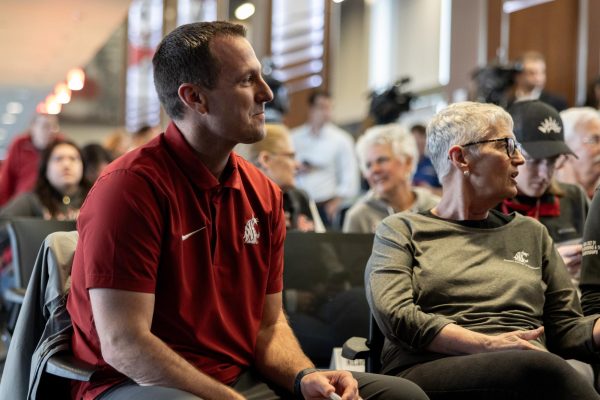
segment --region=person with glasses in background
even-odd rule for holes
[[[266,136],[263,140],[250,144],[239,144],[236,148],[237,152],[255,165],[283,190],[283,205],[287,229],[306,231],[324,232],[326,229],[320,217],[315,203],[304,190],[295,187],[295,176],[299,165],[295,157],[295,153],[289,130],[285,125],[281,124],[270,123],[265,125]]]
[[[382,373],[399,376],[415,382],[433,399],[571,399],[600,399],[594,388],[594,374],[590,363],[598,363],[600,358],[595,350],[600,343],[600,315],[584,317],[576,290],[547,230],[540,222],[517,213],[504,214],[494,208],[501,200],[517,196],[519,168],[526,162],[514,136],[511,115],[494,104],[463,102],[450,105],[433,117],[427,128],[427,147],[443,187],[441,202],[429,211],[414,213],[398,213],[384,219],[377,227],[373,249],[365,273],[365,286],[371,310],[386,339],[382,351]]]
[[[519,174],[516,179],[518,193],[515,197],[504,199],[498,208],[505,213],[517,212],[539,220],[548,230],[558,249],[573,279],[578,281],[581,265],[581,241],[583,230],[589,207],[589,203],[586,194],[580,186],[556,181],[554,177],[555,170],[561,167],[569,155],[575,154],[564,141],[564,130],[560,114],[551,106],[538,100],[516,102],[508,110],[514,121],[514,135],[524,148],[522,152],[526,162],[519,169]]]
[[[590,107],[576,107],[565,110],[560,113],[564,126],[565,141],[578,158],[573,157],[566,160],[563,166],[557,171],[556,176],[557,180],[568,183],[581,185],[587,194],[588,198],[591,199],[598,184],[600,179],[600,113],[596,110]]]

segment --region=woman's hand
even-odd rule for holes
[[[573,244],[567,245],[557,246],[557,249],[563,260],[571,277],[577,279],[579,278],[580,271],[582,260],[582,244]]]
[[[545,351],[544,349],[533,344],[529,341],[536,339],[543,334],[544,330],[543,326],[533,330],[522,330],[509,332],[494,336],[490,335],[484,335],[488,340],[484,340],[485,352],[490,352],[510,350],[532,350]]]
[[[509,332],[497,335],[488,335],[475,332],[459,326],[455,324],[449,324],[444,327],[433,340],[427,348],[428,352],[429,351],[452,355],[461,355],[510,350],[532,350],[545,351],[544,349],[529,342],[538,338],[545,332],[543,327],[531,330],[521,330]]]

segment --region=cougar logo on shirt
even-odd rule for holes
[[[529,260],[528,261],[529,254],[523,250],[516,252],[512,260],[508,259],[504,259],[504,261],[508,262],[515,263],[525,266],[531,269],[538,269],[541,267],[534,267],[528,264]]]
[[[258,220],[254,215],[246,223],[244,233],[244,238],[243,236],[244,243],[249,244],[258,244],[258,238],[261,236],[257,230]]]

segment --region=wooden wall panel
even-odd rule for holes
[[[576,83],[577,49],[578,40],[577,36],[579,1],[575,0],[556,0],[510,14],[509,59],[513,60],[525,51],[532,50],[538,51],[545,55],[547,66],[547,81],[546,86],[547,90],[560,94],[566,97],[569,104],[573,104],[575,99]]]
[[[487,5],[487,57],[488,63],[497,57],[497,50],[499,49],[501,42],[501,24],[502,4],[502,0],[488,0]]]
[[[600,0],[589,0],[588,5],[588,49],[586,82],[589,82],[600,74],[600,24],[597,22],[600,17]]]

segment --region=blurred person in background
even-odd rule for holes
[[[418,154],[415,139],[400,124],[394,124],[381,125],[370,128],[358,139],[356,146],[356,152],[363,175],[369,184],[370,190],[357,201],[347,212],[344,220],[343,231],[369,233],[374,232],[378,223],[386,217],[397,212],[408,210],[415,212],[427,211],[435,206],[439,202],[439,198],[426,189],[412,186],[412,179]]]
[[[274,182],[282,189],[284,195],[283,204],[286,220],[286,228],[304,231],[324,232],[325,228],[314,203],[305,191],[295,187],[295,177],[298,166],[290,134],[286,126],[281,124],[265,124],[266,137],[261,141],[246,145],[238,145],[236,149],[246,158],[257,166]]]
[[[84,164],[81,151],[76,144],[68,140],[59,139],[50,143],[41,156],[38,178],[33,191],[24,193],[16,197],[0,210],[0,217],[20,216],[25,217],[37,217],[45,219],[76,220],[80,208],[90,188],[90,184],[84,176]]]
[[[326,226],[337,227],[340,212],[345,202],[350,202],[359,192],[359,173],[353,151],[354,139],[350,134],[332,123],[333,102],[329,93],[322,91],[316,91],[310,94],[308,101],[309,105],[308,121],[303,125],[292,130],[292,138],[296,153],[296,157],[300,164],[299,173],[297,177],[297,186],[306,191],[316,203],[322,219]]]
[[[557,170],[556,177],[559,181],[573,184],[577,184],[583,187],[587,195],[590,200],[593,195],[600,178],[600,115],[597,110],[589,107],[574,107],[566,110],[560,113],[564,126],[565,141],[576,156],[568,158],[560,169]]]
[[[85,169],[84,173],[85,177],[90,184],[94,183],[100,175],[103,169],[113,160],[110,152],[101,145],[97,143],[91,143],[84,146],[81,150],[84,166],[85,164]]]
[[[411,127],[410,131],[416,141],[419,157],[415,172],[413,176],[413,185],[427,187],[437,194],[441,193],[441,186],[434,168],[429,157],[425,154],[426,134],[426,127],[421,124],[416,124]]]
[[[589,206],[586,194],[580,186],[556,181],[554,174],[555,170],[562,165],[567,156],[574,154],[564,141],[563,123],[558,112],[551,106],[538,100],[514,103],[508,110],[514,122],[513,131],[517,140],[522,146],[522,154],[526,161],[524,165],[519,166],[519,173],[516,178],[518,195],[503,201],[499,208],[505,213],[517,212],[539,220],[548,230],[573,280],[578,281],[580,272],[582,247],[581,240]]]
[[[110,153],[113,159],[115,159],[126,153],[129,145],[127,134],[123,128],[116,129],[107,136],[105,138],[102,144]]]
[[[130,151],[134,149],[147,143],[159,134],[160,130],[156,127],[147,126],[143,126],[136,131],[128,135],[127,140],[127,150],[125,151]]]
[[[57,116],[53,115],[39,113],[34,116],[29,129],[27,132],[14,138],[7,152],[7,156],[0,169],[0,207],[4,205],[15,196],[19,194],[33,189],[38,176],[38,167],[40,160],[40,154],[53,139],[59,136],[59,125]]]
[[[564,97],[549,92],[544,90],[546,82],[546,62],[544,56],[540,52],[534,51],[527,51],[516,60],[517,64],[521,66],[521,71],[515,75],[515,82],[512,95],[509,99],[508,103],[509,107],[513,102],[538,99],[552,106],[559,111],[561,111],[567,108],[567,103]]]
[[[588,88],[587,96],[585,106],[593,108],[600,111],[600,75],[591,82]]]

